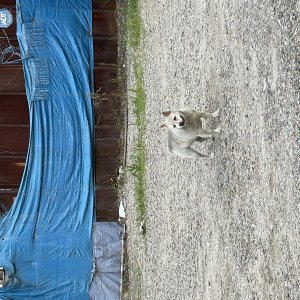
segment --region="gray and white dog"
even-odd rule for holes
[[[198,152],[191,148],[192,145],[195,141],[202,142],[208,139],[212,139],[220,134],[220,126],[217,128],[212,130],[204,129],[202,127],[202,123],[201,118],[213,118],[219,116],[219,110],[215,111],[214,113],[210,113],[188,109],[184,109],[176,111],[165,111],[161,113],[166,117],[166,121],[160,126],[169,128],[168,147],[170,152],[177,155],[181,157],[190,158],[197,158],[202,157],[207,158],[211,158],[214,156],[205,155]]]

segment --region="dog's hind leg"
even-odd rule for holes
[[[219,109],[217,109],[214,113],[210,113],[202,111],[199,112],[199,117],[202,118],[211,118],[218,117],[219,115]]]
[[[199,129],[198,134],[201,138],[211,138],[215,137],[215,136],[220,134],[221,130],[221,126],[217,127],[217,128],[213,130],[203,129]]]
[[[214,139],[214,138],[213,134],[212,136],[200,137],[202,136],[197,136],[196,141],[199,142],[204,142],[206,140],[210,139]]]

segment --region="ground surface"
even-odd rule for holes
[[[175,299],[182,300],[207,299],[300,299],[300,269],[299,128],[299,110],[300,30],[299,21],[300,1],[193,0],[181,1],[167,0],[163,1],[143,0],[141,4],[145,33],[143,60],[147,101],[147,127],[146,131],[147,161],[147,231],[144,240],[140,235],[136,224],[132,180],[128,179],[126,197],[129,266],[131,266],[129,299],[157,300]],[[167,132],[159,127],[163,120],[162,109],[185,107],[210,111],[220,108],[220,117],[212,123],[206,122],[207,128],[222,124],[222,133],[218,141],[202,143],[196,147],[204,153],[215,153],[215,159],[184,159],[172,156],[167,151]],[[133,150],[134,130],[131,113],[129,113],[128,148],[128,160]]]

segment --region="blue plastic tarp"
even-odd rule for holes
[[[4,288],[0,288],[0,299],[89,299],[89,289],[93,266],[92,239],[92,227],[94,215],[93,136],[93,112],[90,94],[93,90],[92,4],[90,0],[17,0],[17,34],[21,51],[30,116],[30,138],[27,160],[18,196],[9,212],[0,222],[0,265],[5,268],[8,283]]]

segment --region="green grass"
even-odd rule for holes
[[[134,298],[134,299],[139,300],[143,299],[142,298],[142,284],[141,282],[142,278],[142,274],[140,266],[136,265],[135,266],[133,272],[134,282],[133,287],[134,293],[133,293],[135,297]]]
[[[146,183],[145,179],[146,169],[146,158],[145,135],[145,114],[146,98],[144,88],[144,78],[142,64],[140,60],[143,29],[140,12],[139,1],[137,0],[129,0],[126,15],[126,39],[128,48],[132,49],[133,61],[132,60],[135,80],[135,86],[131,91],[133,95],[131,100],[133,105],[133,111],[138,132],[136,139],[136,143],[131,165],[128,166],[128,169],[135,179],[135,184],[134,191],[136,203],[137,215],[137,219],[138,223],[145,223],[146,215],[146,200],[145,189]]]
[[[141,60],[142,54],[142,48],[143,28],[139,4],[139,0],[129,0],[124,11],[126,20],[123,28],[124,32],[122,39],[125,43],[125,47],[130,56],[133,69],[134,81],[134,85],[130,87],[131,96],[129,100],[133,111],[134,119],[134,123],[137,129],[137,134],[135,137],[135,143],[130,163],[126,168],[134,179],[134,195],[136,207],[138,227],[142,224],[146,226],[146,197],[145,193],[146,187],[146,157],[145,134],[145,117],[146,97],[144,87],[144,74]],[[142,269],[136,256],[130,264],[128,260],[125,263],[132,271],[127,273],[127,281],[123,289],[131,295],[130,299],[142,300]],[[146,243],[146,237],[144,234],[140,239]]]
[[[140,61],[136,59],[135,60],[133,66],[136,83],[136,87],[133,91],[135,95],[132,100],[133,100],[134,108],[134,113],[136,121],[136,125],[142,130],[140,131],[145,131],[145,114],[146,98],[144,88],[144,78],[142,65]]]
[[[146,168],[146,158],[145,135],[145,94],[143,86],[143,74],[142,69],[139,63],[135,66],[136,76],[136,89],[132,91],[134,95],[132,98],[133,106],[133,110],[135,118],[135,123],[138,129],[138,133],[136,139],[134,151],[132,158],[132,163],[127,167],[131,173],[135,178],[135,184],[134,191],[137,209],[137,221],[140,223],[145,222],[146,210],[145,182]]]
[[[143,28],[142,23],[141,15],[140,13],[139,0],[128,0],[128,3],[126,11],[126,23],[127,41],[127,45],[131,48],[137,51],[139,51],[139,49],[141,45]]]

